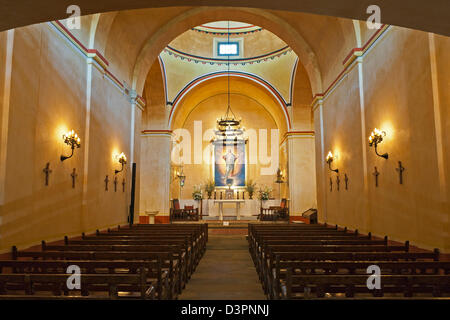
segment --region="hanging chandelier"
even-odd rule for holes
[[[227,91],[228,100],[227,109],[225,115],[218,119],[217,120],[217,128],[215,132],[216,138],[213,140],[217,141],[221,141],[225,143],[228,141],[244,141],[243,135],[245,130],[245,128],[241,126],[242,118],[237,119],[231,108],[230,97],[230,57],[228,54],[228,60],[227,64],[228,72],[227,76],[228,80],[228,93]],[[228,20],[228,44],[230,41],[230,23]]]

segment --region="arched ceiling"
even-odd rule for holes
[[[100,31],[108,28],[106,41],[104,32],[97,34],[95,43],[106,43],[104,55],[111,63],[111,70],[120,78],[126,79],[138,93],[142,92],[146,77],[150,68],[162,50],[175,38],[190,28],[209,22],[227,19],[245,22],[260,26],[272,32],[288,44],[299,57],[307,72],[314,92],[322,92],[322,82],[318,60],[314,51],[310,44],[306,42],[303,36],[297,29],[293,28],[288,20],[302,18],[304,14],[286,19],[274,13],[258,9],[236,8],[178,8],[164,9],[164,13],[154,11],[163,9],[152,9],[132,11],[123,11],[113,15],[114,17],[101,18],[97,27]],[[348,39],[343,38],[339,44],[345,51],[344,57],[355,44],[353,24],[350,20],[345,22],[345,29],[348,33]],[[328,37],[342,37],[342,22],[337,18],[330,18],[323,22],[329,25]],[[335,52],[321,52],[335,58]],[[305,32],[315,32],[305,27]],[[323,35],[316,33],[317,38],[323,37]],[[314,16],[318,19],[325,19],[320,16]],[[107,27],[102,25],[103,20]]]
[[[280,136],[287,132],[289,118],[286,118],[286,114],[283,109],[284,107],[280,105],[273,95],[265,88],[259,84],[248,79],[237,77],[231,77],[230,81],[231,105],[233,109],[233,96],[244,96],[255,101],[266,109],[268,113],[272,116],[280,131]],[[175,107],[171,116],[172,119],[170,129],[174,129],[182,127],[186,118],[202,101],[218,95],[226,95],[228,92],[228,80],[225,75],[224,77],[213,78],[200,83],[187,93],[179,103]],[[243,126],[250,127],[252,119],[242,119]],[[224,114],[227,106],[217,106],[217,110]],[[238,113],[235,117],[239,117]]]
[[[300,1],[284,0],[273,1],[263,0],[229,0],[225,3],[230,6],[241,7],[284,10],[298,12],[303,12],[361,20],[366,20],[368,16],[366,12],[367,6],[376,5],[380,6],[382,14],[382,23],[395,25],[432,32],[445,35],[450,35],[450,20],[448,16],[448,0],[435,0],[431,2],[420,0],[347,0],[304,0]],[[24,0],[20,1],[0,0],[0,31],[36,23],[68,18],[66,11],[69,6],[74,4],[72,0],[46,0],[34,1]],[[83,15],[131,9],[185,6],[187,1],[179,0],[167,0],[163,1],[157,0],[100,0],[96,1],[84,0],[79,0],[75,3],[80,7]],[[190,0],[189,6],[223,6],[224,2],[216,0]]]

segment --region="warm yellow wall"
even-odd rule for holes
[[[348,74],[323,101],[323,119],[320,118],[320,105],[316,105],[315,120],[318,186],[319,220],[382,236],[387,235],[392,239],[401,241],[410,240],[412,244],[431,249],[436,247],[449,252],[450,244],[448,233],[450,211],[448,201],[448,175],[445,182],[447,186],[442,197],[441,192],[435,119],[438,114],[443,122],[444,154],[448,160],[448,142],[445,133],[448,128],[448,99],[445,95],[448,90],[448,69],[444,55],[449,53],[442,51],[442,46],[448,45],[448,38],[437,39],[437,74],[444,86],[438,88],[441,113],[435,113],[437,100],[433,98],[433,88],[429,38],[427,33],[392,27],[362,59],[360,80],[357,63],[349,70]],[[389,152],[389,159],[385,160],[376,156],[373,149],[368,147],[367,138],[375,127],[385,131],[388,135],[379,147],[379,152]],[[336,191],[336,174],[324,167],[324,155],[320,151],[323,138],[325,155],[331,149],[339,158],[332,164],[339,169],[341,178],[340,191]],[[400,160],[405,168],[403,185],[399,185],[399,177],[396,169]],[[375,165],[380,173],[378,189],[376,188],[373,173]],[[349,176],[349,191],[344,190],[344,172]],[[329,189],[329,176],[333,177],[333,193]],[[359,88],[363,88],[362,101]],[[321,120],[324,128],[321,133]],[[364,113],[360,114],[362,104]]]
[[[92,67],[92,81],[88,82],[88,65],[85,57],[76,49],[49,24],[46,23],[14,30],[11,85],[9,103],[8,132],[1,150],[6,150],[6,159],[0,166],[6,173],[0,182],[4,189],[0,215],[0,252],[9,250],[13,244],[21,248],[38,243],[42,240],[60,239],[65,235],[77,235],[97,229],[127,223],[129,191],[122,193],[122,176],[127,175],[127,186],[130,186],[129,171],[120,174],[116,193],[113,186],[114,169],[121,167],[113,157],[113,152],[125,152],[130,159],[131,105],[127,97],[95,67]],[[62,163],[59,158],[61,154],[70,154],[70,148],[62,143],[62,134],[73,128],[81,138],[82,147],[75,150],[74,157]],[[0,88],[4,88],[4,32],[0,36],[0,71]],[[42,170],[49,161],[51,172],[49,186],[45,186],[45,176]],[[90,113],[86,113],[88,84],[91,88]],[[71,174],[74,167],[77,172],[76,188],[72,188]],[[103,181],[107,173],[110,179],[109,192],[105,192]],[[0,101],[4,101],[5,93],[1,91]],[[86,128],[88,118],[90,122]]]

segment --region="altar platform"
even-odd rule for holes
[[[199,208],[199,214],[201,211],[202,220],[215,220],[232,221],[239,220],[243,221],[245,220],[253,222],[257,221],[257,216],[259,215],[261,206],[264,208],[268,208],[271,206],[280,206],[281,200],[279,199],[261,201],[256,199],[235,199],[231,200],[219,199],[204,199],[200,201],[189,199],[180,199],[180,207],[184,209],[184,206],[194,206],[194,208]]]

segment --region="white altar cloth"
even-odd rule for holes
[[[240,209],[239,211],[241,219],[249,218],[259,214],[260,213],[261,201],[256,199],[250,200],[249,198],[244,200],[240,200]],[[202,215],[206,216],[210,219],[213,218],[217,218],[218,221],[220,217],[219,209],[219,205],[214,203],[216,201],[220,201],[220,199],[209,199],[211,200],[205,199],[202,202]],[[223,199],[224,202],[223,207],[223,216],[236,216],[236,203],[226,203],[226,199]],[[185,206],[194,206],[194,208],[200,208],[200,201],[195,200],[191,199],[180,199],[180,205],[182,209]],[[268,200],[262,201],[263,208],[268,208],[271,206],[280,206],[282,200],[278,199]],[[235,199],[233,200],[237,201],[240,199]]]

